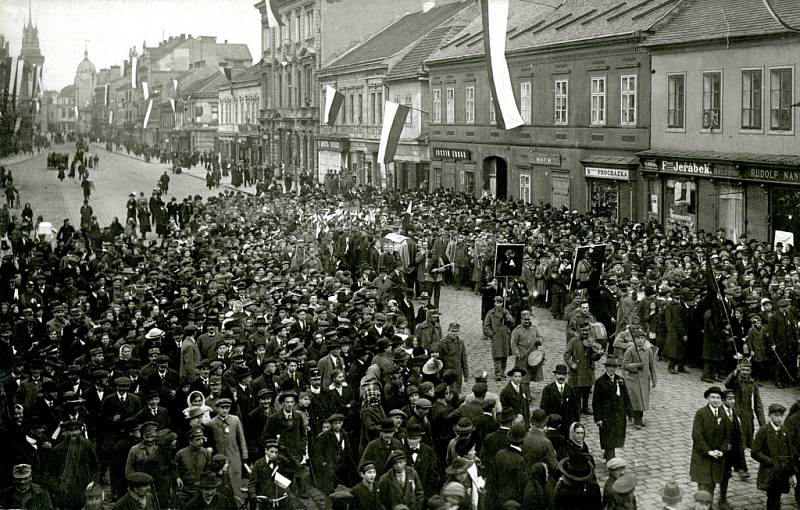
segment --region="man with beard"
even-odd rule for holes
[[[43,510],[52,510],[53,506],[49,494],[47,490],[38,485],[31,482],[32,478],[32,470],[30,465],[26,464],[19,464],[14,466],[12,471],[13,481],[13,485],[0,491],[0,508],[30,509]]]
[[[93,443],[82,437],[82,423],[74,421],[61,424],[62,440],[54,446],[48,460],[48,474],[51,479],[59,481],[54,497],[54,507],[59,508],[81,508],[85,502],[85,491],[89,482],[99,480],[99,463]]]

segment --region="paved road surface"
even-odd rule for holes
[[[683,502],[689,502],[696,488],[689,481],[688,470],[691,452],[691,426],[695,410],[704,405],[703,392],[709,385],[701,382],[699,371],[693,369],[691,374],[672,375],[667,372],[665,363],[657,362],[658,386],[651,394],[651,408],[646,414],[647,427],[643,431],[629,428],[626,448],[618,450],[618,455],[626,459],[640,481],[636,491],[640,508],[660,508],[658,491],[667,481],[677,480],[687,494]],[[150,192],[167,166],[159,163],[146,164],[139,159],[117,153],[111,154],[95,145],[92,150],[101,154],[100,172],[92,170],[91,176],[97,184],[91,201],[102,227],[115,216],[124,217],[127,194],[132,190]],[[46,170],[44,153],[39,157],[11,165],[14,176],[21,189],[22,203],[31,202],[35,215],[42,214],[57,227],[68,216],[74,224],[79,224],[79,209],[82,202],[82,194],[78,181],[67,178],[63,184],[56,179],[56,172]],[[484,370],[493,375],[490,345],[482,339],[480,317],[480,298],[470,291],[444,288],[441,301],[441,324],[458,321],[469,352],[470,369],[473,375]],[[548,311],[536,308],[534,312],[534,321],[544,338],[547,357],[545,364],[546,382],[550,382],[551,371],[563,356],[565,322],[553,319]],[[737,508],[764,508],[766,495],[755,487],[757,464],[747,455],[752,477],[748,481],[732,480],[729,489],[729,501]],[[220,192],[206,190],[202,172],[199,168],[186,175],[171,175],[170,193],[180,200],[191,193],[206,197]],[[765,407],[776,401],[788,407],[800,397],[796,390],[776,390],[770,383],[761,387]],[[590,417],[586,417],[588,446],[600,465],[602,457],[596,428]],[[537,403],[543,383],[534,383],[534,396]],[[597,470],[602,487],[606,477],[604,465]],[[502,385],[490,379],[490,389],[499,393]],[[783,500],[785,508],[793,508],[791,498],[787,495]],[[69,146],[61,146],[56,150],[71,151]]]

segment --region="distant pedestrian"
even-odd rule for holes
[[[83,191],[84,200],[87,201],[89,200],[91,193],[92,186],[92,182],[85,175],[81,182],[81,187]]]

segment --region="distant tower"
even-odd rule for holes
[[[43,65],[44,61],[44,57],[41,52],[39,43],[38,28],[32,23],[32,12],[30,0],[29,1],[29,17],[27,25],[23,27],[23,38],[21,48],[20,57],[24,59],[24,66],[17,97],[20,102],[31,99],[32,83],[35,74]]]
[[[84,58],[77,67],[74,82],[75,104],[79,111],[79,116],[76,127],[78,132],[83,134],[88,132],[91,128],[92,106],[97,78],[96,68],[88,58],[88,49],[84,50]]]

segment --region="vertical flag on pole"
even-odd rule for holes
[[[76,120],[79,116],[79,111],[77,106],[76,106],[73,107]]]
[[[142,81],[141,83],[143,91],[143,98],[146,102],[149,98],[149,86],[148,82],[146,82]]]
[[[280,21],[279,12],[275,9],[271,0],[265,0],[265,8],[267,16],[268,23],[268,27],[274,28],[279,26],[283,26],[283,23]]]
[[[30,74],[28,81],[28,98],[33,98],[35,93],[35,80],[38,73],[36,68],[36,64],[32,64],[31,68],[29,68]]]
[[[178,81],[177,79],[172,79],[172,81],[174,92],[175,97],[177,97]]]
[[[104,106],[106,106],[107,107],[109,103],[109,84],[106,84],[104,87]]]
[[[405,124],[407,115],[410,109],[408,105],[402,105],[390,101],[386,101],[378,155],[378,162],[385,164],[392,162],[394,158],[401,134]]]
[[[131,88],[136,90],[137,86],[137,82],[138,62],[138,57],[133,56],[131,63]]]
[[[331,86],[326,84],[325,91],[325,108],[324,112],[323,123],[329,125],[334,125],[338,116],[339,110],[344,100],[344,95]]]
[[[39,87],[38,92],[39,96],[43,96],[44,87],[43,82],[43,66],[39,66],[41,67],[38,67],[38,85]]]
[[[7,83],[8,88],[7,89],[9,99],[12,93],[13,93],[15,72],[16,67],[15,65],[16,63],[14,57],[8,57],[5,64],[7,65],[8,76]]]
[[[506,37],[508,10],[508,0],[480,0],[482,17],[484,46],[490,85],[497,117],[497,124],[504,129],[509,130],[524,124],[516,102],[505,55]]]
[[[24,58],[18,57],[14,73],[14,83],[12,97],[12,102],[16,102],[16,98],[19,91],[22,70],[24,67]]]
[[[170,101],[171,108],[174,114],[176,112],[175,103],[175,99],[173,98],[169,98],[169,103]]]
[[[113,110],[111,111],[109,111],[109,115],[108,124],[111,125],[113,121]]]
[[[153,103],[153,99],[149,99],[147,108],[143,124],[143,128],[146,129],[149,121],[149,116],[150,118]]]

